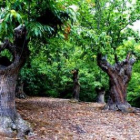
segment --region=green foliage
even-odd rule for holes
[[[140,71],[139,66],[140,68],[140,64],[139,59],[136,64],[134,66],[133,71],[132,78],[129,84],[128,89],[128,101],[134,106],[140,107],[140,101],[139,103],[140,97],[140,84],[139,86],[140,80]]]
[[[6,36],[12,39],[13,32],[13,28],[20,24],[25,24],[27,28],[28,32],[28,38],[32,39],[31,40],[36,38],[40,38],[40,42],[44,41],[46,37],[49,37],[56,34],[61,28],[61,27],[65,22],[66,20],[70,18],[70,16],[71,10],[69,9],[65,10],[66,8],[61,5],[64,3],[57,1],[59,2],[55,2],[52,0],[32,1],[28,0],[22,1],[24,0],[17,1],[19,0],[11,0],[10,2],[7,0],[3,2],[2,3],[2,7],[0,10],[0,22],[1,20],[0,27],[0,36],[2,37]]]
[[[13,57],[9,50],[6,49],[2,51],[0,55],[1,56],[7,56],[5,57],[9,58],[10,61],[14,60],[13,59]]]
[[[135,59],[140,59],[139,33],[131,29],[131,25],[140,18],[140,2],[137,0],[135,4],[133,0],[114,0],[116,1],[108,0],[76,0],[72,1],[58,0],[55,1],[51,0],[34,1],[26,0],[12,0],[10,1],[6,0],[0,2],[1,9],[0,10],[0,40],[2,40],[6,37],[12,41],[13,29],[19,24],[25,24],[28,31],[28,37],[30,41],[29,48],[31,52],[29,60],[21,71],[20,76],[25,84],[25,89],[26,93],[32,96],[34,95],[71,98],[72,94],[73,84],[71,70],[75,68],[79,68],[79,80],[81,87],[80,96],[80,100],[85,101],[96,101],[96,93],[95,89],[101,87],[105,87],[106,91],[108,90],[108,78],[106,74],[99,69],[96,61],[97,53],[101,53],[105,56],[106,55],[109,62],[113,65],[115,62],[115,55],[117,55],[119,61],[123,60],[130,51],[132,55]],[[140,89],[139,84],[140,81],[139,60],[134,66],[132,78],[128,88],[128,100],[131,104],[139,106],[138,102],[136,102],[140,97],[139,93]],[[2,54],[10,57],[7,51]]]

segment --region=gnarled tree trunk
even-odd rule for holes
[[[75,69],[77,70],[72,70],[73,78],[73,85],[74,83],[73,88],[73,98],[77,100],[79,100],[80,86],[80,84],[78,80],[79,80],[78,74],[79,70]]]
[[[8,49],[11,53],[13,55],[13,59],[11,63],[8,59],[9,58],[4,57],[0,57],[0,134],[5,135],[11,136],[14,134],[13,131],[18,133],[19,138],[20,137],[23,137],[24,135],[29,133],[31,129],[30,128],[29,124],[21,118],[19,114],[17,112],[15,106],[15,95],[16,85],[18,74],[20,70],[24,64],[26,60],[29,55],[29,51],[27,47],[28,42],[26,39],[26,30],[24,26],[18,26],[14,31],[14,42],[13,44],[11,43],[7,40],[4,41],[0,48],[0,52],[5,49]]]
[[[126,59],[123,61],[114,65],[113,66],[109,64],[105,58],[100,54],[98,54],[97,61],[99,66],[102,70],[108,74],[109,78],[109,99],[106,108],[110,109],[111,110],[120,110],[124,112],[132,112],[134,111],[130,104],[128,103],[126,99],[127,93],[127,86],[131,78],[132,68],[133,65],[135,61],[134,59],[130,59],[130,54],[128,54]]]

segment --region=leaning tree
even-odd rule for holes
[[[50,0],[37,1],[37,5],[32,1],[18,1],[13,0],[9,1],[4,1],[1,3],[0,24],[0,39],[3,40],[5,35],[10,39],[5,39],[5,41],[1,44],[0,48],[0,52],[7,49],[11,53],[12,57],[11,61],[5,56],[0,56],[0,134],[11,136],[13,136],[13,132],[17,132],[19,137],[24,137],[24,135],[29,133],[31,130],[29,123],[23,120],[17,112],[15,106],[15,96],[16,84],[19,72],[25,63],[30,54],[28,44],[34,44],[32,43],[41,44],[45,44],[49,38],[54,36],[60,30],[62,25],[69,17],[68,13],[64,12],[66,8],[62,6],[62,3],[54,2]],[[25,25],[20,25],[19,24],[23,23],[24,21]],[[13,30],[12,32],[12,27],[17,27]]]

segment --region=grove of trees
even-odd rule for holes
[[[15,104],[15,97],[16,83],[19,76],[24,84],[24,91],[27,95],[34,96],[56,97],[67,98],[75,98],[82,101],[90,101],[92,102],[97,100],[97,91],[103,89],[106,91],[105,100],[107,102],[106,109],[119,110],[129,112],[133,112],[134,111],[131,106],[136,106],[140,107],[139,98],[140,100],[140,69],[139,71],[140,64],[139,60],[140,56],[140,33],[133,29],[133,24],[140,20],[140,0],[76,0],[72,1],[56,0],[39,0],[35,1],[27,0],[5,0],[0,2],[0,40],[1,44],[0,51],[1,52],[0,59],[0,124],[1,126],[0,131],[4,133],[9,133],[11,134],[14,129],[18,132],[19,138],[32,131],[28,123],[24,121],[16,111]],[[74,72],[71,70],[78,70],[79,77],[77,76],[74,81]],[[73,90],[73,82],[78,85],[76,93]]]

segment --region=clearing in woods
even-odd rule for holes
[[[26,140],[140,140],[140,113],[126,113],[102,110],[104,105],[97,103],[71,102],[71,100],[65,99],[51,98],[33,97],[22,100],[16,98],[16,104],[18,112],[20,113],[23,119],[31,123],[34,133],[32,136],[28,136]],[[10,140],[11,138],[0,137],[1,140]]]

